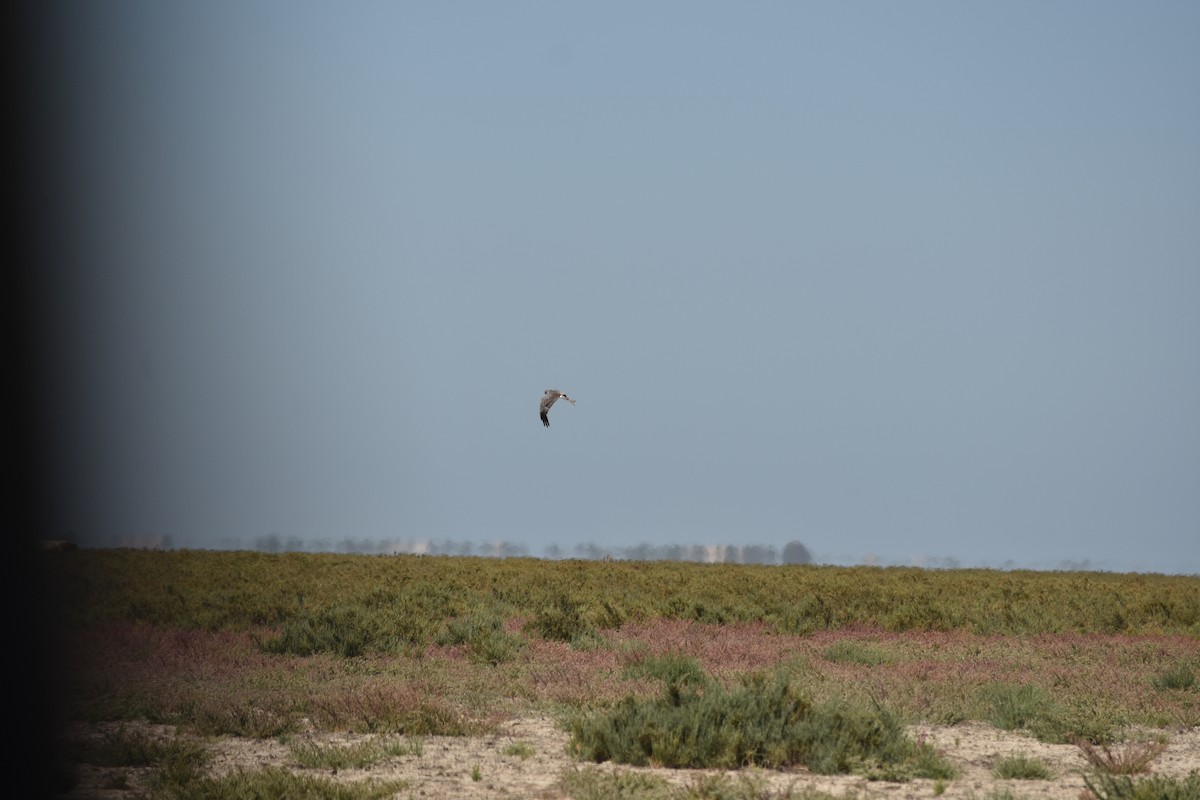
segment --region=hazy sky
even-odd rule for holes
[[[219,547],[260,538],[510,540],[538,556],[546,546],[804,542],[818,561],[1057,567],[1069,562],[1122,571],[1200,572],[1200,3],[1189,2],[379,3],[155,2],[47,4],[28,79],[38,87],[46,157],[39,176],[59,248],[44,314],[58,471],[48,534],[102,546],[128,536],[168,535],[177,546]],[[579,401],[555,405],[548,430],[536,416],[542,390],[553,387]]]

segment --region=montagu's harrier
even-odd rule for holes
[[[553,389],[547,389],[541,399],[539,410],[541,420],[544,426],[549,427],[549,422],[548,413],[551,407],[556,401],[560,397],[574,405],[576,401],[569,397],[563,392]]]

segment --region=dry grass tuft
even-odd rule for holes
[[[1099,744],[1094,744],[1085,740],[1077,740],[1075,743],[1091,766],[1104,773],[1118,775],[1131,775],[1145,773],[1151,764],[1166,748],[1166,743],[1161,741],[1128,743],[1122,746]]]

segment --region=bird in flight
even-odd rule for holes
[[[545,427],[549,427],[549,421],[548,414],[549,410],[559,397],[561,397],[574,405],[576,401],[569,397],[563,392],[553,389],[547,389],[544,394],[540,402],[539,412],[542,423]]]

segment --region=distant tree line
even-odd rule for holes
[[[629,547],[606,548],[592,543],[578,545],[573,548],[573,554],[569,555],[556,546],[550,545],[545,555],[549,558],[577,557],[592,560],[598,560],[607,558],[644,561],[661,560],[688,561],[716,563],[775,564],[807,564],[812,562],[811,553],[805,545],[798,541],[790,541],[781,549],[773,545],[756,544],[740,545],[686,545],[674,544],[657,546],[645,543]]]
[[[182,543],[178,545],[168,536],[144,535],[114,537],[110,546],[140,549],[187,549],[254,550],[271,553],[298,552],[330,552],[354,554],[416,554],[446,556],[525,557],[533,555],[525,545],[502,540],[479,542],[449,539],[389,539],[344,537],[336,539],[308,539],[272,533],[257,537],[249,548],[242,540],[223,538],[216,546]],[[586,560],[683,561],[710,563],[770,564],[810,564],[813,560],[811,552],[801,541],[793,540],[781,547],[764,544],[726,545],[677,544],[655,545],[644,543],[632,546],[604,546],[589,542],[566,548],[553,543],[542,550],[538,557],[554,560],[577,558]]]
[[[393,554],[418,554],[444,556],[517,557],[535,556],[549,560],[580,559],[586,560],[687,561],[709,563],[776,564],[811,564],[814,558],[807,546],[795,539],[780,547],[765,544],[725,545],[675,544],[663,545],[605,546],[589,542],[566,547],[551,543],[536,554],[523,544],[500,540],[478,543],[467,540],[441,539],[319,538],[309,539],[273,532],[255,538],[248,545],[245,539],[225,537],[215,542],[176,539],[168,535],[149,533],[130,533],[111,536],[103,543],[77,542],[69,536],[42,542],[41,547],[106,547],[153,550],[253,550],[272,553],[298,552],[384,555]],[[954,570],[966,567],[958,558],[926,556],[900,561],[885,561],[874,555],[868,554],[858,559],[823,561],[832,564],[860,564],[874,566],[904,566],[941,570]],[[972,566],[1009,571],[1023,569],[1052,569],[1056,571],[1111,571],[1105,566],[1086,558],[1061,560],[1052,566],[1023,565],[1011,559],[996,565],[978,564]]]
[[[567,549],[554,544],[545,548],[541,556],[548,559],[578,558],[588,560],[616,559],[645,561],[664,560],[716,563],[771,564],[808,564],[812,562],[811,552],[801,541],[790,541],[781,548],[765,544],[719,545],[654,545],[647,543],[624,547],[607,547],[592,543],[579,544]],[[478,543],[460,540],[390,540],[345,538],[338,540],[305,540],[271,534],[256,539],[254,549],[265,552],[336,552],[366,554],[417,554],[455,556],[522,557],[532,555],[524,545],[502,540]]]

